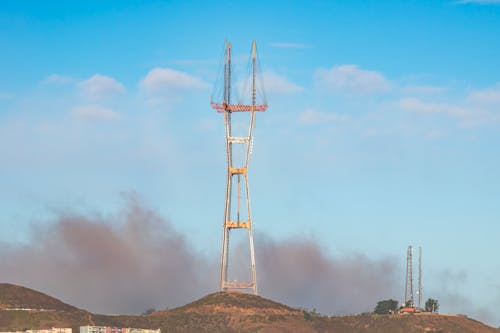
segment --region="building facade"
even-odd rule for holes
[[[0,332],[1,333],[72,333],[72,328],[53,328],[49,329],[32,329],[23,331],[7,332]]]
[[[124,328],[104,326],[80,326],[80,333],[161,333],[161,329],[153,329],[133,328]],[[70,332],[46,332],[49,333],[72,333]],[[47,333],[45,332],[32,332],[35,333]]]

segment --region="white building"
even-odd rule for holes
[[[161,330],[159,329],[150,329],[132,328],[124,328],[124,332],[123,330],[122,333],[161,333]]]
[[[161,333],[161,329],[152,329],[132,328],[123,328],[104,326],[80,326],[80,333]],[[72,333],[70,332],[48,332],[51,333]],[[47,333],[45,332],[32,332],[35,333]]]
[[[80,333],[107,333],[107,327],[105,326],[91,326],[87,325],[89,326],[80,326]]]
[[[70,328],[52,328],[50,329],[34,329],[22,331],[10,332],[0,332],[1,333],[72,333],[72,329]]]

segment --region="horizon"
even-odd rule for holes
[[[493,259],[500,249],[496,236],[500,231],[499,189],[500,97],[500,0],[389,2],[372,1],[256,2],[251,5],[226,1],[207,3],[196,1],[124,1],[25,2],[4,0],[0,6],[0,73],[0,169],[1,281],[27,283],[96,309],[140,311],[151,298],[152,306],[171,306],[205,290],[217,289],[226,170],[223,117],[210,107],[210,96],[217,76],[225,39],[231,40],[237,74],[244,70],[252,41],[256,39],[269,108],[256,116],[255,145],[249,168],[257,273],[263,294],[295,306],[314,308],[327,315],[372,310],[379,299],[404,299],[406,246],[423,247],[423,300],[438,299],[442,313],[464,313],[498,328],[500,315],[491,310],[500,306],[500,267]],[[92,299],[83,292],[73,292],[70,278],[84,275],[82,288],[95,285],[103,290],[111,285],[113,276],[140,267],[151,274],[133,274],[144,294],[134,304],[120,305],[130,299],[118,297],[116,302]],[[117,295],[130,289],[137,282],[125,279],[112,288]],[[25,263],[41,271],[38,277],[26,277]],[[183,259],[182,265],[162,253],[170,251]],[[301,291],[312,280],[317,286],[308,293]],[[46,269],[65,269],[66,278]],[[103,243],[99,248],[89,247],[85,240]],[[167,279],[177,285],[164,286]]]

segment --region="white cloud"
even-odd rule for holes
[[[273,42],[269,44],[270,46],[278,48],[289,48],[302,49],[313,48],[313,46],[307,44],[297,43],[278,42]]]
[[[72,114],[75,118],[85,120],[113,120],[118,119],[120,115],[116,112],[115,112],[108,108],[103,107],[99,105],[89,105],[85,106],[78,107],[73,110]]]
[[[272,72],[263,72],[263,78],[266,92],[280,94],[291,94],[296,93],[303,90],[303,88],[287,80],[287,79]]]
[[[200,89],[209,87],[209,85],[200,79],[183,72],[167,68],[161,68],[157,67],[149,72],[144,79],[140,82],[140,86],[150,92],[158,92],[175,90],[179,90]]]
[[[74,79],[68,76],[57,74],[51,74],[42,82],[45,84],[66,84],[71,83],[75,80]]]
[[[266,71],[267,72],[262,73],[262,77],[258,77],[256,81],[256,96],[257,104],[266,103],[267,98],[266,94],[277,95],[290,95],[302,91],[304,88],[287,80],[286,78],[275,73]],[[252,77],[248,75],[245,79],[241,79],[236,82],[235,86],[237,93],[237,97],[238,103],[245,104],[250,104],[252,95]],[[222,100],[222,96],[213,96],[214,100]],[[223,93],[220,89],[219,93]]]
[[[448,87],[444,86],[422,85],[409,85],[402,88],[405,93],[411,94],[426,95],[436,95],[444,93],[448,91]]]
[[[500,113],[495,111],[470,105],[461,106],[448,103],[434,102],[426,102],[416,98],[404,98],[399,100],[399,106],[404,110],[425,114],[443,114],[458,119],[460,127],[470,127],[491,124],[498,124],[500,121]]]
[[[460,99],[457,103],[439,102],[429,102],[415,97],[401,98],[398,102],[399,107],[404,110],[424,114],[441,114],[458,119],[460,125],[466,127],[482,125],[495,124],[500,123],[500,114],[499,110],[500,102],[500,82],[497,85],[489,89],[477,90],[470,92],[465,99]]]
[[[318,84],[327,89],[355,94],[366,94],[386,92],[390,89],[390,83],[385,79],[383,75],[377,72],[360,69],[357,65],[341,65],[339,66],[335,66],[330,69],[320,69],[316,71],[316,77]]]
[[[467,100],[470,102],[480,104],[500,104],[500,83],[498,83],[495,87],[488,89],[474,91],[470,93],[467,97]]]
[[[78,85],[84,97],[85,97],[91,100],[99,100],[110,97],[114,95],[121,94],[125,92],[126,90],[122,84],[114,79],[100,74],[96,74],[90,78],[79,83]]]
[[[454,105],[446,103],[426,102],[416,98],[403,98],[399,100],[399,104],[402,109],[415,112],[432,114],[443,113],[455,117],[465,117],[473,115],[474,112],[468,109]]]
[[[299,122],[305,124],[310,124],[325,123],[330,122],[343,121],[347,119],[348,117],[344,115],[340,115],[335,113],[329,112],[322,112],[311,109],[308,109],[303,112],[299,114]]]
[[[160,107],[164,108],[169,105],[180,100],[178,96],[171,96],[165,95],[161,96],[155,95],[153,96],[148,96],[145,100],[146,104],[152,107]]]

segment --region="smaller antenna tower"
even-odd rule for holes
[[[419,247],[419,264],[418,289],[417,294],[418,292],[418,308],[422,309],[422,296],[423,298],[422,291],[422,247]]]
[[[408,246],[407,253],[407,258],[406,279],[405,300],[405,306],[410,307],[414,307],[413,281],[412,264],[413,264],[412,257],[412,246]]]
[[[411,245],[409,245],[407,251],[406,279],[405,292],[405,302],[404,306],[410,308],[416,308],[413,290],[413,250]],[[422,300],[423,296],[422,291],[422,247],[419,246],[419,251],[418,282],[418,288],[416,292],[418,299],[418,309],[422,309]]]

